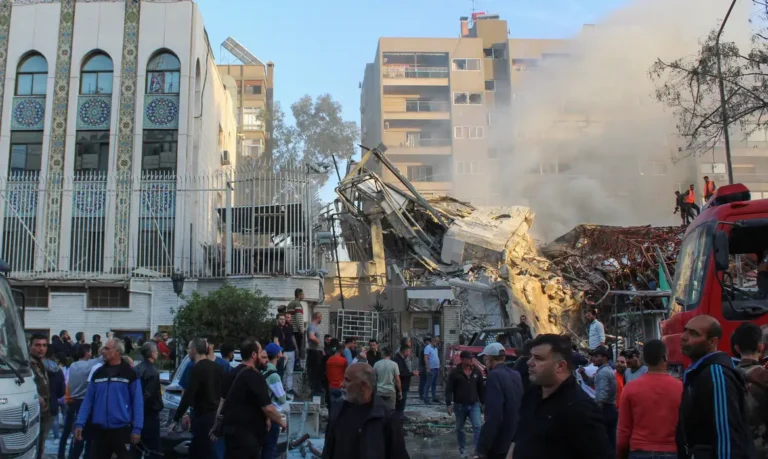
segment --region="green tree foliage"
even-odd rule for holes
[[[229,340],[233,340],[238,343],[249,337],[261,338],[267,336],[273,323],[268,314],[269,298],[262,295],[260,291],[255,292],[229,285],[224,286],[204,296],[197,292],[193,292],[187,305],[175,311],[174,324],[174,333],[186,342],[197,337],[204,337],[212,339],[219,343]]]
[[[673,109],[676,118],[678,131],[687,141],[686,150],[692,154],[700,154],[709,151],[722,140],[723,132],[722,105],[719,91],[716,54],[717,49],[717,26],[702,42],[696,55],[667,62],[660,60],[650,69],[650,76],[657,84],[655,97],[661,102]],[[724,42],[721,37],[719,46],[727,112],[730,126],[739,127],[748,134],[758,129],[768,129],[768,73],[765,68],[768,63],[768,36],[762,28],[753,34],[749,49],[744,49],[731,42]],[[755,1],[762,24],[768,17],[768,11],[764,2]],[[733,27],[740,26],[734,23]]]
[[[359,138],[359,128],[355,121],[345,121],[342,117],[342,105],[326,93],[313,100],[308,94],[290,106],[294,121],[294,125],[289,124],[279,102],[275,102],[271,111],[265,114],[266,122],[272,133],[270,148],[272,167],[276,170],[286,167],[292,167],[297,164],[306,165],[318,174],[318,184],[322,185],[327,179],[330,173],[334,173],[332,155],[338,160],[347,160],[355,154],[357,142]]]

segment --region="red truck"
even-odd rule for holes
[[[694,316],[704,314],[711,315],[721,322],[724,337],[719,341],[719,350],[731,353],[730,336],[742,321],[753,321],[759,325],[768,324],[768,290],[768,285],[758,287],[757,277],[760,270],[767,270],[759,276],[768,276],[768,199],[752,200],[749,189],[741,184],[721,186],[707,203],[701,213],[687,228],[677,261],[674,278],[671,284],[670,317],[661,323],[661,335],[668,348],[670,367],[673,372],[680,375],[691,362],[681,352],[681,337],[685,324]]]
[[[510,327],[506,328],[492,328],[484,329],[474,334],[467,345],[455,345],[447,349],[447,355],[445,367],[445,372],[446,378],[450,371],[460,363],[460,355],[462,351],[470,351],[473,355],[475,364],[485,375],[485,368],[481,360],[477,356],[482,352],[486,345],[496,342],[500,342],[504,345],[507,354],[508,360],[514,360],[517,356],[517,350],[521,348],[523,340],[519,328],[515,327]]]

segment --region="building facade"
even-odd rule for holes
[[[268,128],[271,124],[266,114],[272,109],[274,85],[273,87],[274,65],[271,61],[266,64],[254,65],[219,65],[218,68],[225,81],[233,82],[236,88],[236,93],[234,99],[238,128],[238,142],[237,147],[238,161],[260,159],[269,146],[270,133]]]
[[[238,131],[232,84],[228,87],[217,68],[197,3],[189,0],[0,0],[0,105],[0,168],[0,256],[11,265],[10,279],[24,304],[26,329],[54,333],[62,329],[102,335],[109,330],[142,337],[172,323],[172,309],[183,304],[174,292],[171,275],[185,279],[183,292],[215,289],[226,279],[245,288],[259,289],[279,304],[292,299],[294,288],[304,288],[309,301],[319,298],[319,282],[312,274],[310,206],[314,193],[306,178],[293,170],[277,178],[257,167],[239,168],[235,154]],[[234,205],[232,196],[242,190],[251,200]]]

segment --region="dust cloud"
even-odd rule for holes
[[[500,123],[504,137],[492,140],[508,159],[502,162],[504,180],[498,184],[509,204],[527,204],[537,213],[533,229],[538,239],[552,239],[583,223],[619,225],[656,225],[679,224],[679,216],[673,215],[674,191],[696,182],[696,162],[677,151],[680,142],[674,135],[676,131],[672,113],[653,98],[654,84],[648,72],[658,57],[666,61],[696,54],[699,42],[719,23],[729,5],[719,0],[639,0],[607,17],[593,27],[588,26],[568,45],[567,57],[544,59],[534,71],[513,72],[513,99]],[[748,43],[750,2],[740,2],[730,18],[724,40]]]

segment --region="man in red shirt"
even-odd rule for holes
[[[618,457],[622,459],[636,459],[651,457],[655,459],[677,459],[677,450],[675,435],[683,389],[682,382],[667,374],[667,348],[660,340],[651,340],[643,347],[643,357],[648,369],[647,374],[640,377],[637,382],[633,382],[624,387],[620,404],[617,441]]]
[[[344,376],[348,363],[346,359],[343,355],[344,347],[340,345],[339,340],[333,339],[330,344],[334,354],[326,361],[326,375],[331,396],[331,405],[342,402],[342,391],[341,386],[344,379]]]
[[[154,337],[155,344],[157,345],[158,352],[161,358],[167,360],[170,355],[170,350],[166,344],[162,332],[157,332]]]

